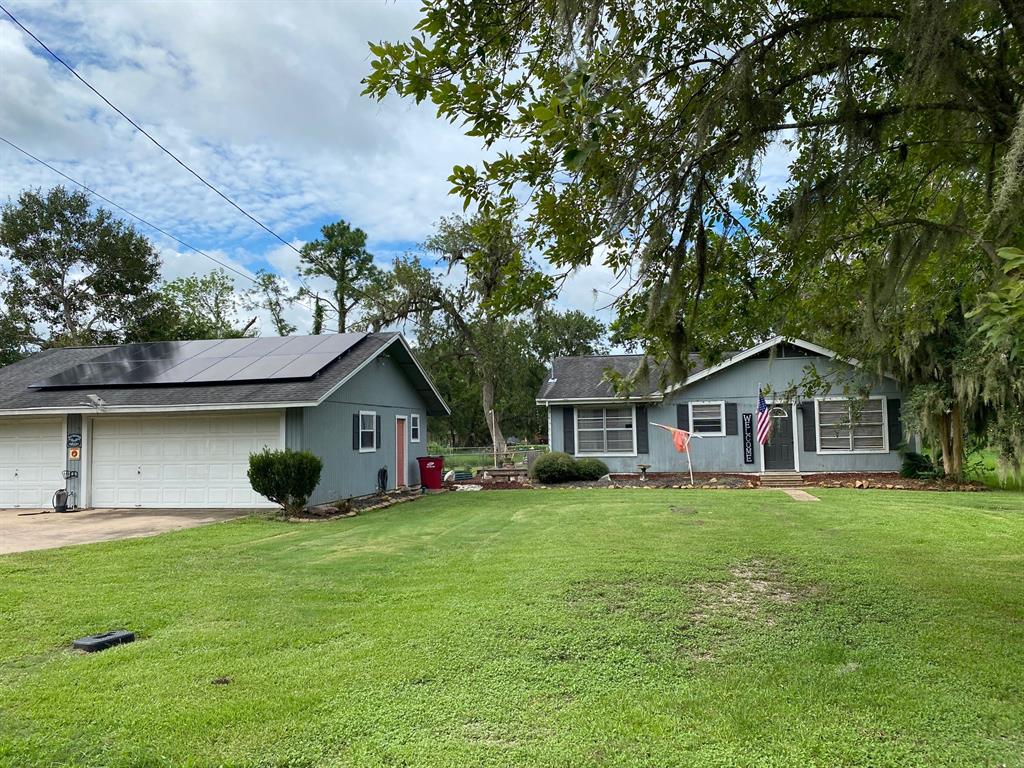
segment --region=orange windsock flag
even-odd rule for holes
[[[688,453],[688,446],[692,435],[688,431],[654,422],[649,422],[654,426],[661,428],[671,433],[674,445],[677,451],[681,453]]]
[[[679,429],[673,429],[673,442],[677,452],[684,453],[688,453],[689,434],[687,431]]]

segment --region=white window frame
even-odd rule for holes
[[[420,415],[416,413],[411,413],[409,417],[408,427],[409,431],[409,442],[414,443],[419,443],[421,440],[421,422]],[[415,437],[412,436],[415,432]]]
[[[637,433],[636,406],[631,406],[632,440],[632,452],[615,452],[601,453],[589,452],[581,453],[579,449],[579,432],[578,419],[580,410],[602,410],[606,411],[609,407],[613,408],[620,407],[613,404],[596,404],[592,405],[579,405],[573,408],[574,432],[574,449],[573,456],[578,457],[637,457]]]
[[[887,397],[883,395],[872,395],[865,398],[842,396],[827,396],[815,398],[815,428],[816,454],[827,455],[881,454],[890,452],[888,432],[888,416]],[[882,418],[882,441],[883,447],[879,449],[825,449],[821,447],[821,433],[820,402],[825,401],[858,401],[856,400],[880,401]],[[852,429],[854,425],[851,425],[851,446],[852,444]]]
[[[379,447],[377,444],[377,428],[376,430],[377,415],[376,411],[369,411],[359,410],[359,453],[365,453],[376,452]],[[373,426],[371,432],[373,436],[373,447],[364,447],[362,437],[366,431],[363,427],[363,416],[371,416]]]
[[[689,423],[689,431],[693,434],[703,437],[726,437],[725,408],[725,401],[693,401],[688,403]],[[694,424],[693,405],[719,405],[720,432],[700,432],[695,429]]]

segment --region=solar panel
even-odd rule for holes
[[[258,358],[253,358],[249,365],[231,376],[226,380],[231,381],[274,379],[276,373],[290,363],[297,359],[297,355],[269,355]]]
[[[252,362],[251,358],[237,357],[214,360],[210,366],[192,376],[185,379],[185,383],[198,383],[222,381],[230,380],[232,375],[240,371]]]
[[[30,385],[34,388],[73,388],[107,386],[138,386],[211,383],[235,383],[257,381],[312,378],[366,336],[362,332],[326,335],[144,343],[122,345],[92,360]]]

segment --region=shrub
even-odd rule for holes
[[[595,458],[584,458],[576,461],[576,473],[578,479],[589,481],[597,480],[608,474],[609,470],[605,463]]]
[[[903,455],[903,461],[900,472],[901,476],[908,478],[925,479],[930,479],[941,478],[944,474],[941,468],[935,466],[930,457],[911,451],[906,451]]]
[[[551,484],[571,481],[577,479],[576,463],[572,457],[565,453],[559,452],[550,452],[537,458],[533,465],[532,471],[534,478],[543,483]]]
[[[252,487],[256,492],[282,507],[285,513],[291,515],[302,511],[319,481],[323,465],[320,458],[309,452],[286,449],[282,451],[265,449],[261,453],[250,454],[248,476]]]

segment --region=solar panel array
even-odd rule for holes
[[[312,378],[366,336],[363,332],[325,335],[145,343],[122,345],[103,355],[31,385],[37,389],[227,383],[305,379]]]

